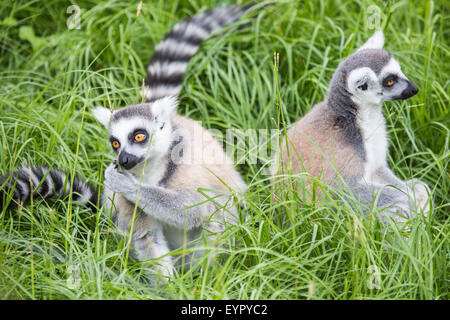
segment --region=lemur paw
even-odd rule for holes
[[[115,168],[115,164],[111,164],[105,171],[105,179],[104,183],[107,188],[116,193],[129,194],[137,191],[138,185],[132,176],[126,173],[121,173]]]
[[[399,203],[401,204],[396,204],[384,209],[384,212],[382,216],[382,222],[386,224],[393,220],[398,228],[399,227],[402,231],[407,232],[411,231],[408,221],[410,220],[412,212],[411,213],[409,206],[405,203],[406,204]]]
[[[431,193],[430,189],[427,184],[417,179],[413,179],[406,181],[406,185],[413,191],[412,197],[413,195],[417,211],[422,211],[425,215],[429,214],[430,207],[431,197],[429,196]]]
[[[397,223],[404,223],[410,219],[411,217],[411,213],[409,207],[406,205],[397,204],[388,209],[392,213],[388,216],[390,217]]]

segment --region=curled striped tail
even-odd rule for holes
[[[206,39],[210,34],[227,26],[239,20],[247,9],[254,4],[241,7],[237,5],[206,11],[198,14],[193,17],[181,22],[177,23],[172,29],[157,46],[150,62],[144,88],[140,95],[149,103],[167,96],[177,96],[181,89],[184,74],[187,68],[190,59],[195,55],[199,48],[202,41]]]
[[[14,206],[18,202],[25,204],[30,201],[31,195],[46,199],[48,198],[61,199],[68,195],[72,189],[73,196],[73,200],[79,202],[88,207],[94,209],[99,205],[98,193],[96,189],[87,183],[76,177],[72,179],[71,175],[60,170],[47,168],[42,166],[37,166],[33,167],[24,167],[15,171],[11,174],[0,178],[0,213],[5,206],[10,207]],[[12,199],[8,198],[10,194]]]

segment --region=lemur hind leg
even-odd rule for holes
[[[167,255],[170,251],[170,249],[161,229],[163,228],[154,228],[150,229],[143,235],[138,238],[133,240],[133,246],[135,250],[139,261],[154,260],[155,264],[155,268],[160,274],[162,276],[166,278],[170,278],[173,274],[174,266],[171,255]],[[154,277],[150,277],[151,280]]]
[[[353,200],[362,205],[365,210],[369,210],[375,204],[378,211],[379,209],[378,216],[383,223],[387,223],[392,219],[398,224],[403,224],[416,216],[415,211],[411,209],[410,202],[410,197],[406,190],[401,190],[394,186],[371,183],[350,181],[351,182],[347,182],[348,189],[345,190],[347,200]]]
[[[432,207],[432,203],[431,192],[429,186],[425,183],[417,179],[412,179],[405,182],[409,189],[413,191],[415,201],[417,210],[421,210],[425,216],[428,216],[430,212],[430,207]]]
[[[135,234],[142,234],[142,237],[137,236],[137,241],[134,245],[136,251],[140,252],[140,256],[139,260],[159,257],[164,254],[169,252],[172,242],[169,238],[165,238],[163,231],[164,228],[158,229],[152,229],[151,227],[156,225],[170,227],[173,233],[178,234],[182,236],[185,232],[189,235],[201,229],[207,221],[209,216],[218,210],[217,206],[197,192],[189,189],[169,189],[156,186],[146,185],[139,185],[130,175],[118,172],[113,166],[109,166],[105,172],[105,185],[114,192],[119,193],[126,199],[133,203],[138,202],[138,206],[140,214],[135,223],[136,230],[144,230]],[[172,258],[162,259],[163,269],[173,269]],[[196,255],[203,256],[203,250],[200,248]],[[172,271],[169,272],[162,270],[164,275],[170,275]],[[151,236],[145,233],[148,230],[152,230]],[[193,257],[187,257],[190,262]],[[208,242],[212,239],[208,236]]]
[[[412,179],[405,182],[396,177],[394,173],[390,169],[386,167],[380,167],[375,173],[373,177],[373,182],[380,185],[391,185],[397,187],[409,195],[410,209],[417,211],[422,211],[425,215],[429,214],[431,198],[430,197],[431,192],[427,184],[417,179]]]
[[[139,261],[145,261],[151,259],[155,259],[155,270],[160,272],[162,276],[170,276],[173,272],[172,256],[164,256],[170,251],[163,233],[161,224],[155,219],[145,214],[131,202],[124,198],[122,194],[118,194],[114,195],[112,190],[105,188],[104,193],[106,207],[116,225],[120,231],[119,238],[123,237],[127,237],[128,233],[132,230],[132,250],[129,252],[132,258]],[[149,281],[158,280],[149,271]]]
[[[201,268],[203,264],[205,256],[210,264],[216,263],[219,250],[222,245],[221,237],[226,229],[235,224],[240,221],[239,220],[237,209],[231,205],[234,201],[229,197],[221,196],[215,193],[207,195],[213,198],[216,208],[210,215],[209,217],[205,218],[204,224],[200,227],[194,228],[189,231],[189,243],[187,243],[187,248],[192,251],[187,255],[183,255],[176,258],[177,261],[176,266],[183,266],[184,270],[196,268]]]

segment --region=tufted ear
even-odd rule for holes
[[[152,113],[158,121],[165,121],[169,119],[174,114],[175,114],[178,102],[177,97],[175,96],[168,96],[157,100],[152,103],[151,108]]]
[[[378,29],[366,42],[365,44],[360,47],[357,51],[363,50],[366,49],[382,49],[384,44],[384,35],[382,30],[380,29]]]
[[[365,91],[370,88],[371,83],[377,82],[377,77],[375,73],[371,69],[367,67],[363,67],[351,71],[347,78],[347,87],[349,91],[353,94],[357,91]]]
[[[92,112],[97,121],[99,121],[105,128],[109,128],[109,124],[111,119],[112,113],[110,110],[110,109],[100,106],[98,106],[94,108]]]

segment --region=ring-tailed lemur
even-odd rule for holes
[[[288,166],[294,173],[306,170],[312,176],[320,179],[330,185],[338,186],[337,176],[344,180],[353,195],[361,202],[365,204],[371,203],[376,193],[380,192],[377,204],[379,209],[391,206],[392,212],[382,211],[381,215],[385,214],[398,222],[403,222],[415,215],[415,210],[420,209],[427,213],[429,208],[429,189],[426,184],[415,179],[404,182],[397,178],[389,168],[387,162],[388,141],[382,109],[383,101],[407,99],[417,94],[418,89],[402,72],[399,64],[388,51],[383,50],[384,38],[382,31],[378,30],[363,46],[340,63],[332,78],[326,99],[317,105],[289,129],[282,145],[281,163],[284,167]],[[312,187],[310,182],[308,188]]]
[[[103,201],[112,212],[113,219],[124,234],[128,233],[134,220],[131,242],[139,260],[159,258],[159,269],[164,276],[171,276],[175,262],[169,252],[186,244],[192,246],[203,241],[202,236],[206,231],[209,241],[223,231],[227,224],[236,224],[238,220],[235,195],[246,191],[246,184],[220,145],[207,130],[195,121],[175,114],[184,73],[190,59],[197,51],[201,42],[211,33],[239,20],[250,5],[244,7],[234,6],[216,9],[202,13],[175,25],[156,48],[150,63],[143,94],[146,99],[145,103],[128,106],[113,112],[103,107],[96,107],[93,111],[95,118],[109,130],[110,142],[117,156],[118,164],[111,164],[105,172]],[[30,167],[18,170],[11,175],[0,180],[4,188],[3,195],[10,193],[15,201],[27,202],[33,192],[43,198],[60,197],[68,194],[71,189],[76,195],[74,199],[93,206],[97,205],[98,199],[96,190],[78,178],[73,180],[63,171],[41,167]],[[183,257],[187,261],[204,253],[199,250]],[[4,200],[0,189],[0,201]]]

